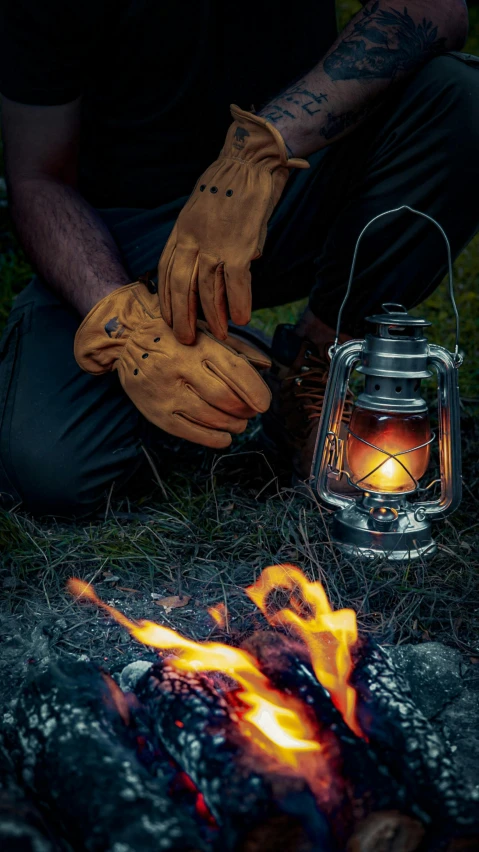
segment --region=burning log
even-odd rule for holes
[[[424,829],[419,822],[397,812],[382,811],[372,814],[363,821],[347,844],[346,852],[414,852],[419,848],[424,836]]]
[[[24,687],[15,710],[13,756],[26,787],[48,808],[50,818],[57,824],[58,832],[72,844],[73,848],[94,852],[117,849],[123,852],[155,852],[160,849],[191,852],[205,848],[188,813],[171,807],[167,787],[159,774],[154,780],[137,761],[133,750],[128,747],[128,706],[124,696],[114,682],[89,663],[69,661],[52,665],[41,671]]]
[[[343,789],[343,800],[340,812],[328,808],[328,801],[319,801],[320,809],[329,815],[336,840],[340,843],[344,843],[358,824],[377,812],[399,810],[413,814],[424,820],[428,818],[415,805],[404,786],[396,781],[387,766],[365,740],[355,735],[345,723],[341,714],[333,704],[328,692],[318,681],[312,668],[308,653],[301,643],[279,633],[262,632],[255,634],[245,642],[243,647],[255,656],[262,670],[277,688],[300,699],[312,709],[317,720],[320,742],[334,777],[342,779]],[[421,825],[416,820],[410,819],[414,836],[422,831]],[[391,848],[384,844],[385,851]],[[375,848],[366,845],[364,849]]]
[[[328,852],[332,847],[326,820],[317,808],[315,800],[304,778],[280,764],[254,746],[239,730],[235,713],[206,676],[177,670],[171,665],[158,662],[142,677],[136,687],[136,695],[149,712],[157,739],[164,744],[175,761],[184,768],[202,794],[221,831],[221,850],[292,852]],[[326,770],[319,751],[315,760]]]
[[[197,643],[158,623],[132,620],[98,597],[91,585],[72,579],[68,585],[73,595],[98,605],[143,644],[177,654],[166,662],[157,662],[137,681],[134,690],[145,712],[150,754],[161,763],[167,755],[179,766],[194,791],[202,794],[205,807],[217,823],[219,848],[236,852],[343,850],[352,852],[411,852],[421,847],[426,825],[428,849],[437,851],[456,835],[471,836],[478,820],[473,813],[479,799],[465,795],[445,746],[412,700],[405,680],[398,675],[387,656],[371,643],[359,644],[354,610],[333,610],[321,583],[309,581],[295,565],[270,566],[246,592],[266,616],[271,626],[294,630],[302,643],[292,642],[278,632],[251,638],[243,650],[215,642]],[[289,606],[274,609],[278,592],[289,597]]]
[[[407,680],[397,669],[387,652],[369,639],[358,644],[354,653],[354,667],[350,681],[358,693],[357,717],[372,746],[381,752],[394,773],[412,792],[419,805],[430,814],[434,822],[449,827],[451,834],[477,832],[479,827],[479,800],[476,793],[468,793],[457,774],[451,757],[445,743],[413,701]]]

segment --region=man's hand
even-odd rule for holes
[[[217,339],[224,340],[227,335],[228,309],[232,320],[239,325],[247,324],[251,315],[251,286],[250,263],[261,255],[266,235],[267,223],[280,197],[292,167],[309,168],[305,160],[289,159],[281,134],[268,122],[233,105],[231,111],[234,119],[219,157],[200,178],[191,196],[181,212],[159,261],[159,290],[162,315],[181,344],[193,344],[196,334],[197,302],[199,296],[208,326]]]
[[[224,344],[216,341],[203,325],[198,328],[194,345],[188,348],[178,342],[169,326],[162,320],[157,296],[150,293],[144,283],[135,283],[111,292],[93,308],[80,326],[75,338],[74,354],[79,367],[94,375],[117,370],[123,388],[140,412],[153,424],[173,435],[213,448],[225,448],[231,443],[231,435],[243,432],[249,418],[268,409],[271,398],[269,389],[255,368],[266,369],[271,363],[257,350],[242,343],[239,355],[233,338],[228,338]]]

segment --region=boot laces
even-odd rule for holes
[[[330,365],[321,358],[316,356],[309,352],[307,360],[314,365],[296,375],[289,376],[287,380],[294,382],[298,386],[295,392],[295,398],[306,400],[302,404],[302,408],[307,414],[307,418],[311,421],[320,418],[323,406]],[[348,388],[345,399],[342,416],[342,422],[348,425],[351,419],[354,405],[353,395]]]

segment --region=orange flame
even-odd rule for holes
[[[220,628],[226,627],[228,616],[227,609],[224,603],[220,603],[208,608],[208,613]]]
[[[355,719],[356,695],[354,688],[347,683],[352,669],[351,648],[357,640],[356,613],[350,609],[333,611],[321,582],[310,582],[298,568],[290,564],[269,566],[264,570],[257,582],[246,589],[246,593],[264,614],[272,626],[292,626],[298,633],[308,648],[316,677],[329,693],[334,704],[339,709],[350,728],[358,735],[363,736]],[[271,614],[268,610],[268,595],[278,588],[289,592],[289,606]]]
[[[304,755],[321,750],[315,737],[316,731],[300,701],[278,691],[258,668],[253,657],[245,651],[215,642],[198,643],[187,639],[171,629],[146,620],[135,622],[101,600],[96,594],[92,586],[76,578],[68,580],[67,589],[77,598],[83,597],[100,607],[130,632],[132,636],[147,645],[165,650],[176,650],[180,655],[168,659],[168,663],[180,670],[200,672],[224,672],[233,678],[241,687],[237,695],[246,707],[246,711],[238,711],[240,731],[284,763],[296,768]]]

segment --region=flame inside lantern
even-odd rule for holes
[[[429,464],[431,431],[427,413],[411,414],[370,411],[357,406],[352,417],[346,445],[346,456],[353,480],[360,488],[377,493],[407,493],[415,490],[419,480],[424,474]]]
[[[85,598],[100,607],[130,632],[132,636],[145,645],[175,652],[175,656],[168,657],[169,664],[182,671],[207,672],[222,672],[238,683],[236,695],[244,709],[236,709],[240,731],[283,763],[296,768],[320,749],[316,729],[307,707],[297,699],[276,689],[261,671],[252,655],[245,651],[217,642],[198,643],[182,636],[174,630],[146,620],[134,621],[101,600],[90,585],[74,577],[68,581],[68,590],[77,598]],[[352,730],[361,735],[355,719],[355,691],[347,682],[352,666],[350,648],[357,638],[356,616],[353,610],[333,611],[320,582],[310,582],[298,568],[290,565],[277,565],[265,569],[256,583],[245,590],[247,594],[264,613],[272,626],[292,626],[308,647],[316,677],[330,693],[333,701]],[[271,615],[268,606],[270,593],[276,589],[289,592],[289,606]],[[223,620],[223,608],[217,607],[211,615],[218,624]]]

